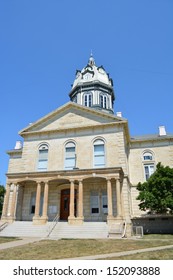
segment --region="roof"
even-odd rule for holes
[[[91,55],[89,59],[88,64],[81,70],[76,70],[76,77],[72,86],[72,90],[73,89],[78,85],[84,84],[89,82],[91,83],[95,81],[100,82],[105,85],[108,86],[112,87],[113,85],[112,79],[109,78],[109,75],[105,70],[103,66],[96,67],[95,61],[92,55]]]
[[[164,135],[161,136],[157,134],[150,134],[137,136],[133,136],[130,138],[131,142],[135,142],[144,141],[154,140],[156,141],[171,139],[169,138],[173,139],[173,134],[170,134],[166,133],[168,134]]]

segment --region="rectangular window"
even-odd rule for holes
[[[31,206],[30,210],[31,208],[30,213],[33,214],[35,213],[35,205],[36,197],[36,193],[32,193],[31,196]]]
[[[150,165],[144,165],[145,175],[145,179],[148,180],[150,176],[154,173],[154,165],[152,164]]]
[[[75,166],[76,157],[75,152],[75,147],[66,147],[65,163],[65,169],[73,169]]]
[[[99,198],[98,194],[91,194],[91,214],[99,214]]]
[[[104,167],[105,165],[105,157],[104,148],[104,144],[99,144],[101,145],[94,145],[94,167]]]
[[[39,155],[38,166],[38,170],[41,171],[47,170],[48,160],[48,150],[39,150]]]
[[[107,196],[108,195],[104,194],[102,196],[102,210],[104,214],[107,214],[108,212],[108,207]]]

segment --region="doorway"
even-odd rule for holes
[[[68,219],[70,212],[70,189],[63,189],[65,190],[61,190],[61,194],[60,207],[60,220],[68,220]],[[75,188],[74,204],[74,215],[76,218],[77,208],[77,192]]]
[[[61,190],[61,197],[60,212],[60,220],[67,220],[69,215],[69,211],[70,199],[70,189],[63,189],[65,190]]]

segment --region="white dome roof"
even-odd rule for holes
[[[82,69],[81,71],[79,70],[76,71],[76,77],[72,86],[72,89],[81,84],[90,83],[98,81],[109,86],[112,86],[112,80],[111,80],[103,67],[103,66],[98,67],[95,65],[95,61],[92,55],[91,55],[88,62],[87,66]]]

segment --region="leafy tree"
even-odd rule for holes
[[[5,193],[5,189],[3,185],[0,185],[0,217],[2,213],[3,202]]]
[[[152,213],[160,214],[167,213],[173,213],[173,168],[168,167],[168,166],[165,167],[159,163],[158,162],[156,170],[146,182],[142,183],[138,183],[137,188],[139,190],[139,194],[137,198],[137,199],[141,201],[139,204],[139,208],[144,211],[149,210],[151,214]]]

